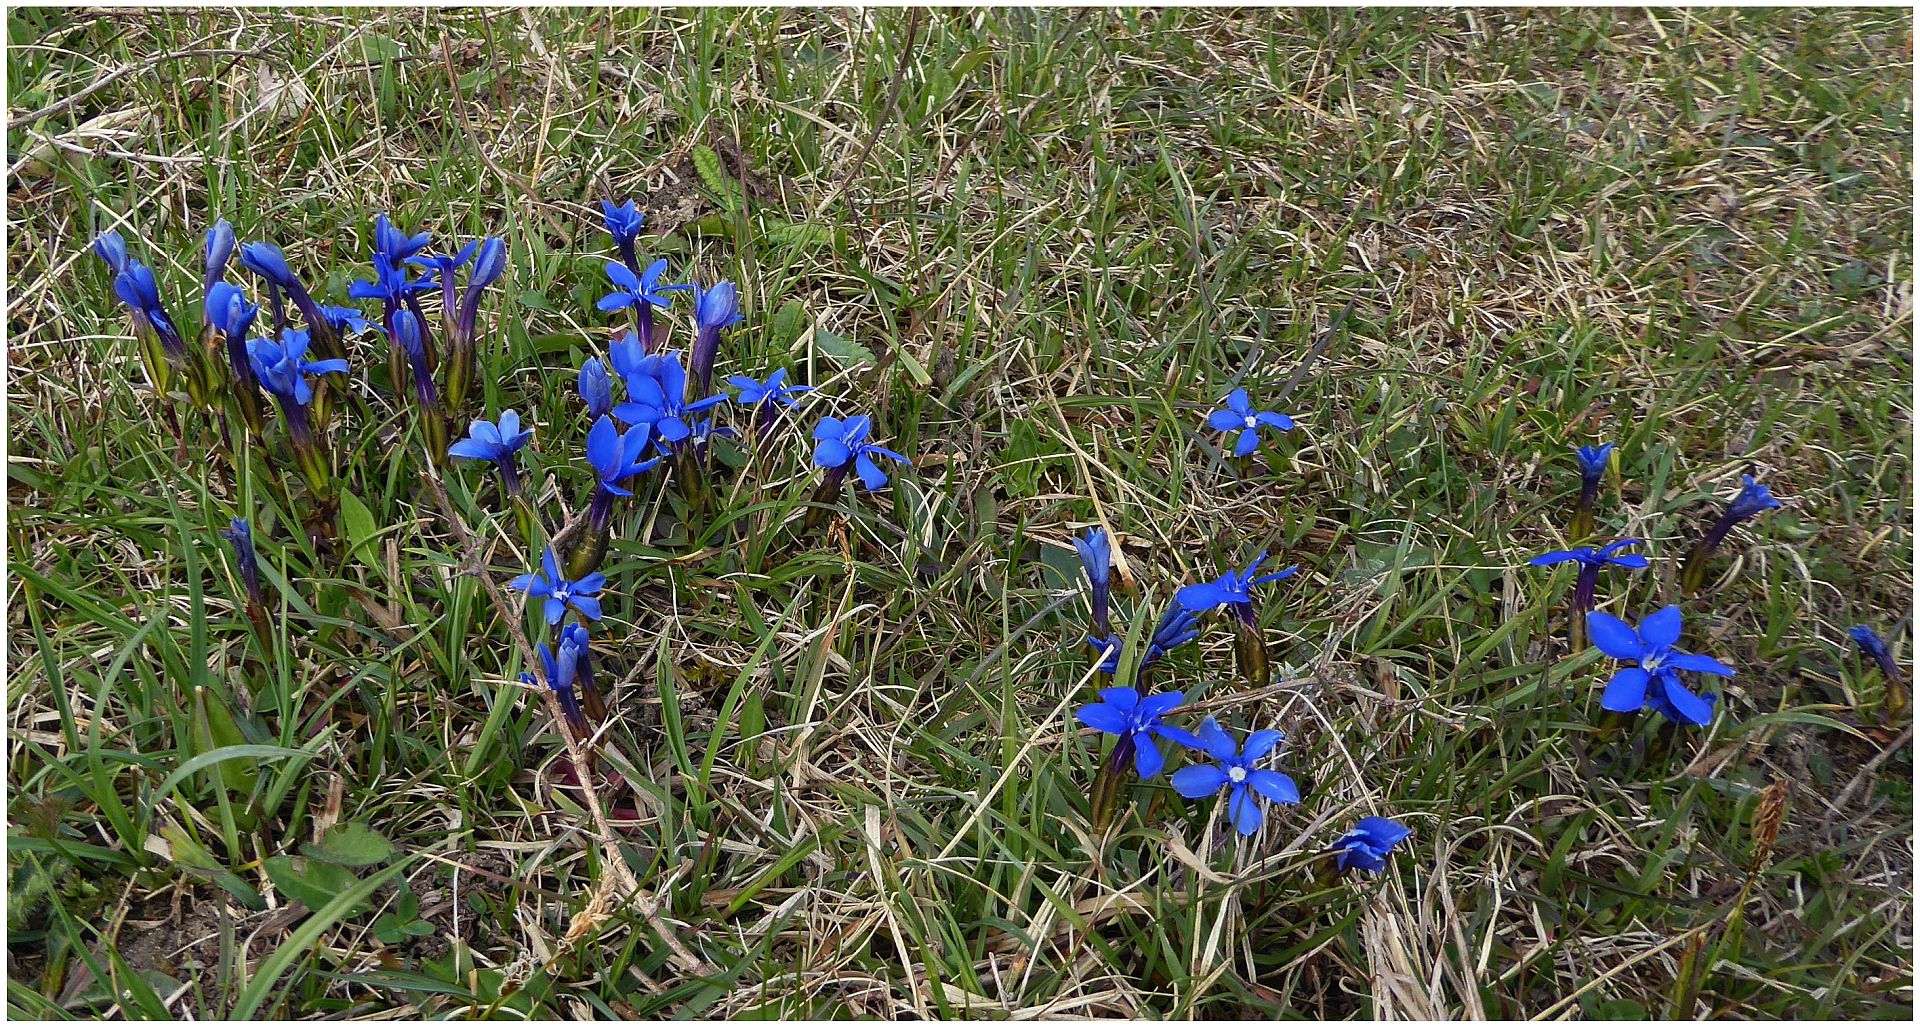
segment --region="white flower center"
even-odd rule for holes
[[[1244,420],[1244,426],[1249,429],[1256,428],[1258,423],[1257,416],[1249,415]]]
[[[1230,781],[1237,784],[1245,781],[1247,777],[1247,772],[1244,768],[1238,767],[1234,767],[1228,770],[1228,777]]]
[[[564,603],[570,599],[570,588],[564,586],[555,590],[552,594],[554,598],[559,600]]]

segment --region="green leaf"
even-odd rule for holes
[[[302,852],[313,858],[347,866],[360,867],[376,865],[390,858],[394,849],[389,841],[364,823],[353,822],[333,826],[319,842],[311,842],[302,847]]]
[[[323,909],[360,883],[360,879],[341,866],[325,861],[282,856],[270,857],[263,862],[270,879],[282,894],[316,911]]]
[[[725,171],[718,155],[711,147],[699,143],[692,150],[692,161],[697,171],[709,189],[718,196],[724,208],[729,212],[736,212],[741,208],[742,201],[739,189]]]
[[[409,865],[416,855],[408,856],[360,882],[347,892],[337,896],[304,922],[266,958],[245,985],[230,1016],[230,1020],[253,1020],[279,979],[297,961],[308,959],[323,934],[358,905],[362,904],[379,888]]]
[[[376,33],[362,33],[357,36],[365,59],[372,62],[388,61],[405,55],[406,49],[401,43],[387,36]]]
[[[843,364],[873,364],[877,362],[875,355],[866,347],[828,330],[816,328],[814,335],[814,344],[828,356]]]
[[[805,307],[799,301],[790,299],[784,303],[774,315],[769,328],[770,340],[774,345],[783,349],[789,348],[800,339],[808,324],[808,318]]]
[[[766,240],[772,245],[783,246],[801,250],[830,248],[834,241],[834,231],[826,226],[813,223],[801,223],[781,221],[774,221],[765,233]]]
[[[350,550],[363,562],[372,565],[374,556],[372,545],[379,529],[371,512],[351,490],[341,490],[341,512],[348,538]]]

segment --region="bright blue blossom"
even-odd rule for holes
[[[1597,485],[1604,475],[1609,465],[1610,455],[1616,444],[1609,442],[1596,447],[1592,446],[1577,446],[1576,455],[1580,466],[1583,482]]]
[[[531,573],[517,577],[509,583],[509,587],[526,592],[528,596],[544,598],[544,618],[549,625],[557,624],[564,618],[567,607],[571,607],[583,618],[599,620],[603,614],[596,595],[605,586],[606,576],[597,572],[587,575],[575,583],[563,578],[553,547],[547,546],[542,555],[543,573]]]
[[[1165,657],[1171,650],[1199,637],[1198,616],[1173,603],[1163,614],[1148,642],[1139,667],[1144,669]],[[1104,638],[1091,634],[1087,639],[1087,646],[1100,656],[1099,670],[1109,675],[1117,674],[1120,654],[1124,641],[1119,635],[1111,635]]]
[[[1175,593],[1176,602],[1193,614],[1204,614],[1225,605],[1243,622],[1252,623],[1254,616],[1250,591],[1252,587],[1292,576],[1299,569],[1296,565],[1268,575],[1256,577],[1257,570],[1268,556],[1263,550],[1242,573],[1231,568],[1214,581],[1184,586]]]
[[[637,425],[621,435],[610,418],[603,416],[595,422],[587,437],[586,452],[588,463],[595,469],[600,493],[622,496],[633,495],[619,483],[659,464],[659,458],[647,458],[648,432],[644,425]]]
[[[1109,617],[1110,578],[1112,563],[1111,543],[1103,528],[1095,526],[1083,536],[1074,538],[1073,543],[1089,582],[1092,622],[1096,636],[1108,633]]]
[[[601,200],[605,226],[626,264],[631,268],[638,268],[636,245],[645,220],[643,212],[639,210],[636,203],[631,199],[618,206],[607,200]]]
[[[613,409],[614,415],[630,425],[648,427],[657,433],[664,443],[677,444],[692,436],[695,416],[724,401],[725,396],[713,396],[687,403],[687,376],[676,353],[654,354],[632,359],[633,343],[616,340],[612,351],[616,366],[631,372],[625,375],[628,400]]]
[[[161,304],[154,275],[151,269],[139,261],[128,258],[113,283],[116,296],[132,311],[137,328],[152,331],[159,339],[170,358],[179,359],[185,356],[185,345],[172,319]]]
[[[589,358],[583,364],[578,374],[577,383],[578,392],[586,406],[590,418],[597,419],[610,412],[612,405],[612,383],[605,366],[598,358]]]
[[[1222,432],[1239,431],[1234,450],[1235,457],[1245,457],[1258,448],[1260,429],[1269,428],[1284,432],[1292,430],[1296,425],[1291,417],[1274,412],[1255,410],[1245,389],[1234,389],[1225,400],[1225,409],[1212,412],[1207,418],[1209,427]]]
[[[910,463],[904,455],[870,442],[871,420],[864,414],[843,420],[829,416],[823,417],[813,434],[816,446],[813,458],[815,465],[830,472],[844,473],[844,469],[850,464],[856,469],[863,484],[868,490],[876,490],[888,484],[889,477],[872,459],[879,456],[901,463]]]
[[[1343,872],[1357,870],[1376,873],[1385,869],[1387,853],[1412,834],[1412,830],[1389,819],[1378,817],[1368,817],[1360,820],[1353,829],[1338,839],[1331,848],[1336,852],[1336,867]]]
[[[258,306],[248,302],[243,289],[223,281],[216,281],[207,291],[205,299],[205,322],[224,335],[229,341],[239,338],[244,355],[244,341],[258,314]]]
[[[638,276],[623,263],[611,261],[606,263],[606,274],[614,289],[598,301],[597,308],[604,312],[617,311],[638,305],[669,306],[672,300],[669,292],[690,288],[685,285],[660,286],[659,280],[668,267],[665,258],[653,261]]]
[[[129,259],[124,239],[117,231],[109,231],[100,235],[93,243],[93,250],[109,267],[112,272],[116,275],[126,270]]]
[[[561,630],[562,648],[570,646],[577,652],[576,665],[577,673],[576,682],[582,693],[590,696],[597,693],[592,668],[589,627],[584,623],[575,621],[564,625]]]
[[[516,411],[509,409],[501,413],[497,423],[477,419],[471,423],[468,436],[454,442],[449,448],[449,455],[454,458],[491,461],[498,467],[506,493],[511,496],[520,493],[520,483],[517,454],[533,436],[532,427],[523,428]]]
[[[1620,550],[1641,543],[1639,539],[1627,538],[1597,549],[1584,547],[1560,551],[1550,551],[1528,561],[1530,566],[1544,566],[1575,560],[1584,566],[1603,566],[1610,565],[1633,569],[1641,569],[1648,566],[1647,558],[1637,554],[1617,555]]]
[[[1119,736],[1133,745],[1135,769],[1141,778],[1149,779],[1158,775],[1164,767],[1165,761],[1155,742],[1155,737],[1165,738],[1184,746],[1199,747],[1199,740],[1184,730],[1162,723],[1161,719],[1181,704],[1185,698],[1181,692],[1164,693],[1142,698],[1135,688],[1115,687],[1099,691],[1100,702],[1082,707],[1076,713],[1077,719],[1083,724],[1100,732]]]
[[[1888,679],[1897,680],[1903,677],[1902,669],[1891,653],[1886,643],[1871,627],[1864,625],[1854,625],[1847,630],[1863,654],[1877,664]]]
[[[704,396],[711,391],[712,373],[717,354],[720,332],[744,319],[739,310],[739,301],[736,287],[730,281],[721,281],[709,289],[702,290],[695,286],[695,308],[696,336],[689,354],[689,369],[700,395]]]
[[[433,369],[425,349],[425,339],[422,325],[411,310],[401,308],[393,313],[392,320],[394,339],[406,354],[413,374],[416,397],[425,409],[433,409],[437,403],[437,392],[433,376]]]
[[[1254,731],[1249,735],[1243,747],[1236,747],[1234,741],[1210,716],[1203,720],[1197,735],[1198,747],[1217,762],[1212,764],[1193,764],[1176,771],[1171,778],[1172,787],[1185,798],[1198,799],[1214,795],[1224,787],[1229,791],[1227,815],[1237,832],[1246,837],[1256,833],[1265,820],[1258,798],[1278,804],[1300,803],[1301,794],[1294,780],[1284,773],[1252,766],[1268,755],[1282,741],[1283,733],[1273,730]]]
[[[310,361],[305,358],[311,343],[309,333],[300,329],[289,328],[283,330],[278,340],[261,337],[248,340],[247,345],[251,366],[261,385],[269,391],[301,408],[305,408],[312,400],[310,376],[331,373],[345,373],[349,364],[344,358]]]
[[[309,332],[319,333],[329,340],[334,338],[332,324],[299,277],[293,272],[280,248],[270,242],[258,241],[245,244],[240,247],[240,264],[267,280],[271,290],[283,291],[306,320]],[[275,299],[276,313],[280,312]]]
[[[376,327],[370,324],[363,312],[353,307],[330,305],[321,305],[319,309],[326,320],[336,332],[344,336],[362,334],[372,329],[377,331]]]
[[[579,668],[584,656],[584,645],[578,637],[563,629],[562,639],[557,656],[543,641],[536,648],[544,670],[548,686],[554,693],[568,721],[577,734],[585,734],[589,727],[576,690]]]
[[[442,291],[443,312],[450,318],[457,307],[458,295],[455,271],[471,259],[479,244],[477,240],[469,243],[454,255],[436,254],[417,255],[407,258],[406,262],[424,269],[424,280],[431,285],[437,285]]]
[[[737,402],[746,407],[755,407],[764,404],[778,404],[789,407],[796,403],[798,395],[811,390],[811,386],[800,384],[788,385],[785,380],[788,371],[782,367],[770,373],[764,382],[747,376],[730,376],[727,381],[737,392]]]
[[[1676,723],[1704,725],[1712,719],[1713,695],[1696,695],[1685,687],[1679,672],[1705,673],[1730,678],[1736,671],[1711,657],[1674,650],[1683,629],[1680,608],[1670,605],[1643,618],[1637,630],[1617,617],[1597,610],[1586,615],[1589,634],[1595,645],[1608,656],[1634,664],[1616,671],[1605,688],[1601,706],[1608,711],[1633,712],[1649,706]]]
[[[374,251],[377,257],[382,258],[392,267],[397,267],[408,261],[431,244],[431,233],[423,232],[410,236],[393,225],[387,213],[381,212],[375,217],[374,238]]]
[[[371,299],[383,301],[390,310],[396,309],[417,293],[432,289],[435,283],[425,275],[416,277],[402,264],[392,264],[377,254],[373,263],[374,279],[354,281],[349,287],[349,296],[356,299]]]
[[[1734,523],[1752,518],[1766,511],[1779,508],[1782,504],[1773,497],[1768,488],[1750,475],[1743,475],[1743,488],[1730,503],[1725,518]]]
[[[485,289],[501,277],[506,267],[507,251],[505,242],[497,237],[488,237],[480,242],[467,283],[458,303],[454,321],[456,339],[464,341],[472,338],[477,318],[479,301]]]

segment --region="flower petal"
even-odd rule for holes
[[[1723,677],[1730,677],[1736,674],[1736,670],[1709,656],[1697,654],[1674,652],[1669,655],[1666,666],[1690,672],[1711,674]]]
[[[1639,627],[1639,635],[1642,641],[1651,647],[1666,647],[1674,645],[1679,639],[1682,631],[1682,615],[1678,605],[1670,605],[1642,618]]]
[[[1527,562],[1529,566],[1544,566],[1579,559],[1579,550],[1564,550],[1562,551],[1551,551],[1531,559]]]
[[[590,620],[599,621],[602,616],[601,604],[597,598],[588,596],[573,595],[570,602],[573,607],[584,617]]]
[[[1250,763],[1265,757],[1285,738],[1282,732],[1270,729],[1257,731],[1250,734],[1244,746],[1241,756],[1244,761]]]
[[[1152,695],[1142,699],[1136,708],[1135,715],[1143,724],[1163,716],[1178,707],[1185,700],[1182,692],[1176,691]]]
[[[870,491],[882,488],[888,483],[888,475],[878,467],[867,453],[861,452],[855,459],[855,466],[863,485]]]
[[[1642,652],[1640,638],[1633,628],[1617,617],[1601,611],[1592,611],[1587,614],[1587,624],[1589,636],[1596,647],[1608,656],[1621,660],[1637,660]]]
[[[1238,748],[1229,734],[1224,731],[1212,717],[1207,717],[1203,721],[1197,734],[1207,753],[1223,763],[1234,761],[1238,756]]]
[[[1224,432],[1230,431],[1244,427],[1244,418],[1226,410],[1220,410],[1209,413],[1207,423],[1211,429]]]
[[[1164,768],[1165,759],[1148,733],[1136,732],[1133,736],[1135,744],[1135,769],[1141,780],[1155,778]]]
[[[1237,598],[1217,581],[1184,586],[1176,592],[1175,601],[1185,610],[1195,613],[1205,613],[1225,603],[1232,602]]]
[[[1264,820],[1264,814],[1255,798],[1245,786],[1241,785],[1235,788],[1230,795],[1228,812],[1235,829],[1243,836],[1250,836],[1258,832]]]
[[[1216,794],[1228,780],[1227,774],[1218,766],[1210,763],[1189,765],[1178,770],[1169,779],[1176,792],[1187,799],[1199,799]]]
[[[1238,436],[1234,451],[1235,457],[1245,457],[1252,453],[1258,448],[1259,440],[1257,432],[1253,429],[1243,429]]]
[[[1606,710],[1625,713],[1637,711],[1645,704],[1649,673],[1638,667],[1621,668],[1615,673],[1606,686],[1602,699],[1602,707]]]
[[[1272,802],[1293,804],[1301,802],[1301,794],[1296,784],[1291,777],[1280,772],[1269,770],[1257,770],[1249,773],[1247,783],[1253,791]]]
[[[1121,711],[1110,705],[1103,703],[1086,705],[1076,711],[1076,718],[1083,724],[1100,732],[1118,735],[1127,731],[1127,717]]]

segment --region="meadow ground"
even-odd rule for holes
[[[1904,654],[1910,629],[1912,28],[1907,11],[1336,12],[117,12],[14,9],[8,16],[8,1010],[11,1015],[252,1016],[1900,1016],[1912,1004],[1911,729],[1844,629],[1871,623]],[[333,303],[364,270],[376,211],[415,231],[509,240],[510,270],[484,309],[480,406],[532,418],[531,488],[554,520],[587,496],[574,368],[607,341],[599,199],[633,196],[650,216],[645,246],[685,274],[739,281],[747,320],[722,345],[722,373],[786,366],[818,387],[803,417],[865,410],[914,464],[801,544],[774,541],[813,488],[806,439],[787,436],[690,520],[671,492],[622,508],[596,661],[617,687],[602,744],[616,847],[598,843],[547,707],[512,682],[524,661],[423,480],[410,412],[377,382],[339,428],[348,555],[320,560],[258,453],[234,476],[202,421],[167,427],[90,239],[117,226],[191,326],[200,235],[215,215],[281,245]],[[1149,621],[1176,589],[1268,548],[1302,572],[1257,593],[1276,681],[1250,695],[1218,624],[1158,677],[1235,726],[1285,729],[1283,762],[1306,794],[1249,841],[1160,780],[1135,786],[1111,837],[1090,831],[1086,794],[1104,742],[1072,720],[1092,695],[1073,533],[1102,522],[1121,536],[1119,622]],[[1669,737],[1595,733],[1608,660],[1566,650],[1561,621],[1572,573],[1524,566],[1562,543],[1577,443],[1619,442],[1598,512],[1602,532],[1644,538],[1652,569],[1608,573],[1602,602],[1634,616],[1679,599],[1675,560],[1750,472],[1786,503],[1735,532],[1686,610],[1686,646],[1737,666],[1712,726]],[[531,560],[477,469],[453,468],[446,484],[497,582]],[[1201,422],[1235,385],[1298,417],[1298,429],[1239,463]],[[1321,877],[1327,843],[1376,812],[1414,829],[1381,876]],[[271,634],[252,635],[220,527],[253,518],[275,608]],[[1786,815],[1769,850],[1761,796],[1778,781]]]

